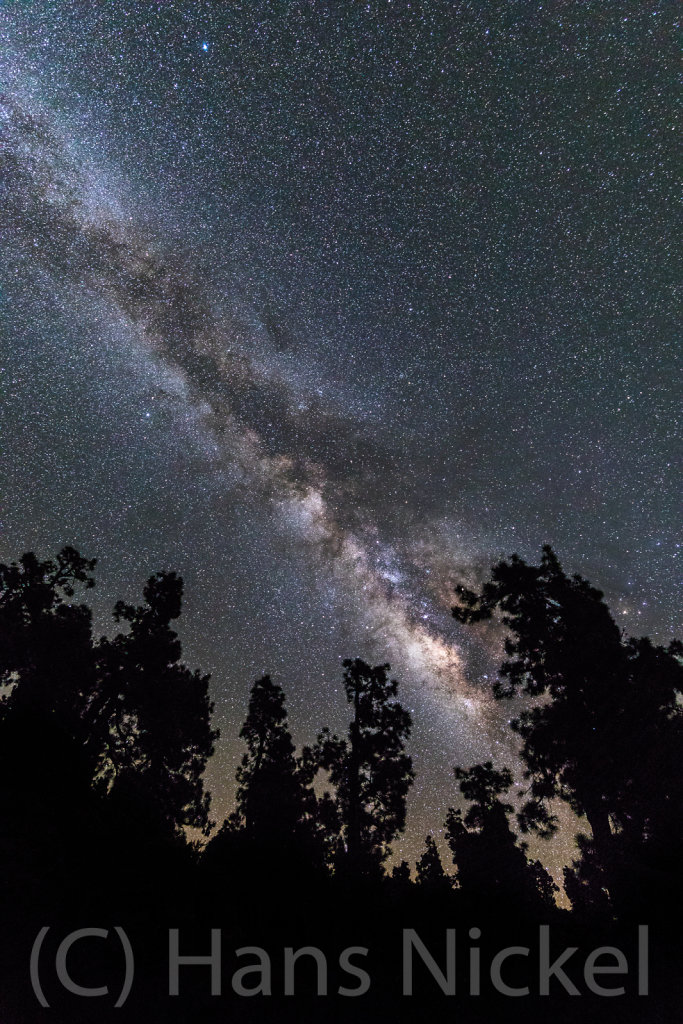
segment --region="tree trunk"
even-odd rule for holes
[[[354,718],[350,727],[349,785],[348,792],[349,805],[348,812],[347,852],[352,870],[356,869],[360,856],[360,785],[359,740],[359,688],[357,682],[354,697]]]
[[[591,828],[596,853],[603,867],[607,867],[607,860],[609,856],[612,834],[607,810],[597,803],[585,804],[585,814]]]

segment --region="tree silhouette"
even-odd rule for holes
[[[683,805],[683,710],[678,699],[683,690],[683,648],[676,640],[666,648],[654,644],[646,637],[625,641],[628,676],[624,700],[614,737],[614,745],[623,777],[615,817],[625,838],[630,841],[646,838],[650,841],[680,845],[683,838],[683,821],[677,810]]]
[[[416,864],[416,872],[418,885],[425,891],[437,895],[450,891],[453,883],[446,873],[433,834],[428,834],[425,839],[425,848]]]
[[[579,834],[576,838],[580,856],[572,860],[571,864],[563,869],[564,889],[574,911],[582,920],[590,922],[607,920],[613,911],[609,894],[605,886],[606,880],[602,864],[598,861],[593,844],[589,837]]]
[[[31,553],[0,569],[0,943],[6,968],[2,999],[18,978],[2,1021],[32,999],[25,964],[43,921],[65,934],[88,921],[119,922],[139,943],[149,927],[180,927],[188,951],[219,924],[234,949],[319,948],[330,964],[330,983],[338,950],[359,942],[373,951],[371,1001],[356,1019],[378,1019],[396,980],[396,937],[411,920],[428,949],[439,950],[445,927],[483,925],[501,946],[531,948],[539,922],[551,922],[575,947],[595,948],[595,932],[621,950],[633,921],[652,925],[655,980],[676,972],[681,955],[676,910],[683,898],[683,757],[683,647],[621,636],[598,592],[579,577],[567,578],[549,548],[537,568],[516,559],[498,566],[479,596],[461,588],[456,617],[470,623],[500,611],[509,633],[496,696],[524,695],[523,709],[516,723],[531,789],[517,817],[518,828],[548,836],[557,825],[547,801],[557,795],[588,816],[592,834],[577,836],[577,855],[564,874],[571,915],[555,906],[556,884],[513,829],[512,772],[491,762],[453,769],[465,806],[448,811],[445,836],[456,872],[447,871],[432,833],[417,860],[415,882],[405,859],[387,877],[383,866],[404,820],[413,771],[405,747],[412,724],[385,665],[371,667],[360,659],[344,661],[344,686],[352,714],[347,737],[323,729],[316,744],[296,756],[282,688],[266,675],[253,684],[240,737],[246,747],[237,772],[236,808],[207,846],[189,842],[182,825],[208,826],[208,802],[201,776],[217,735],[211,728],[208,677],[185,667],[175,625],[182,608],[182,581],[173,573],[157,573],[146,583],[142,605],[116,604],[117,636],[93,640],[90,610],[78,597],[93,585],[94,563],[67,547],[55,559],[41,560]],[[141,961],[139,1008],[125,1019],[148,1019],[149,994],[169,965],[151,949]],[[73,954],[75,975],[86,985],[103,983],[106,966],[83,942]],[[191,971],[182,977],[186,1001],[178,1005],[178,1020],[205,1003],[206,974]],[[276,1002],[280,971],[275,964],[273,1003],[279,1020],[302,1019],[298,998]],[[431,975],[412,982],[435,1017],[444,1011]],[[522,957],[504,969],[507,982],[528,986],[530,965]],[[319,977],[297,974],[297,996],[315,994]],[[81,1019],[65,992],[65,1020]],[[665,994],[671,1007],[679,1007],[679,994]],[[600,815],[606,815],[607,831],[600,839]],[[153,987],[144,992],[146,968]]]
[[[85,837],[94,817],[91,785],[96,757],[88,736],[86,713],[96,679],[90,608],[73,600],[77,592],[93,587],[92,571],[96,562],[83,559],[76,550],[67,546],[54,559],[42,560],[27,552],[15,563],[0,565],[0,819],[0,883],[3,907],[9,908],[23,888],[50,905],[74,892],[71,882],[76,872],[84,879],[87,860]]]
[[[304,760],[312,772],[322,769],[329,773],[329,780],[336,788],[334,803],[337,812],[343,870],[360,874],[375,871],[390,852],[390,843],[405,825],[406,797],[413,779],[412,760],[404,751],[411,727],[410,715],[396,699],[398,683],[388,677],[389,664],[372,667],[359,658],[343,662],[346,698],[353,708],[353,717],[349,727],[348,739],[341,739],[324,729],[319,736],[316,746],[304,752]]]
[[[578,814],[587,816],[596,844],[605,846],[610,836],[611,785],[605,771],[604,740],[619,706],[619,691],[624,659],[620,634],[599,592],[578,576],[567,578],[551,548],[544,547],[540,567],[530,566],[517,556],[497,564],[479,596],[461,586],[455,589],[461,603],[452,609],[454,617],[466,624],[490,617],[497,606],[503,611],[502,621],[510,633],[505,642],[506,658],[493,689],[497,698],[511,698],[520,690],[531,697],[550,696],[550,700],[524,711],[511,725],[524,739],[522,754],[528,769],[533,800],[527,808],[526,827],[534,826],[534,812],[539,812],[545,799],[558,796],[567,800]]]
[[[401,890],[409,889],[412,884],[410,866],[406,860],[403,860],[392,868],[391,879],[395,886]]]
[[[93,644],[90,608],[71,601],[78,588],[92,588],[95,561],[83,558],[74,548],[67,547],[53,560],[40,561],[30,552],[11,565],[0,565],[0,684],[4,691],[0,712],[17,729],[19,716],[40,718],[79,745],[92,778],[109,790],[126,788],[146,804],[149,814],[173,827],[184,825],[207,827],[209,798],[203,791],[202,775],[217,735],[210,725],[212,706],[208,697],[208,678],[181,664],[181,644],[169,624],[181,614],[182,580],[173,573],[160,573],[150,578],[144,590],[146,605],[135,607],[119,602],[114,609],[115,620],[127,623],[128,631]]]
[[[266,674],[252,685],[247,714],[240,735],[247,747],[237,771],[236,807],[206,848],[202,860],[209,877],[224,879],[229,888],[239,884],[238,901],[251,891],[262,901],[270,913],[289,899],[293,891],[311,890],[325,875],[325,843],[318,820],[318,802],[310,784],[310,776],[296,757],[294,744],[288,726],[284,691]]]
[[[182,652],[180,640],[169,624],[181,614],[183,583],[173,572],[152,575],[144,589],[145,605],[133,606],[118,601],[114,611],[115,619],[128,625],[128,630],[110,640],[102,639],[98,646],[98,688],[90,706],[92,729],[102,743],[97,775],[110,788],[131,787],[172,826],[208,827],[209,794],[204,792],[202,775],[218,734],[209,724],[213,706],[208,697],[209,676],[187,668],[180,660]]]
[[[467,814],[466,823],[481,828],[484,816],[501,802],[497,798],[512,786],[513,778],[511,771],[506,767],[496,771],[491,761],[481,764],[477,764],[467,770],[457,765],[454,769],[455,778],[459,781],[462,794],[472,804]],[[500,804],[507,814],[512,811],[512,804]]]
[[[299,773],[292,739],[288,729],[284,694],[280,686],[272,682],[270,676],[266,675],[254,683],[251,691],[247,717],[240,733],[248,747],[237,773],[237,806],[235,822],[244,827],[249,834],[255,837],[286,835],[300,829],[310,809],[310,800]]]
[[[452,613],[463,624],[490,618],[497,608],[507,629],[506,656],[493,691],[497,698],[510,698],[521,692],[536,700],[511,723],[523,740],[521,751],[530,781],[530,798],[519,817],[521,827],[547,836],[555,826],[546,801],[556,796],[566,801],[579,816],[586,815],[593,837],[582,845],[585,854],[593,857],[592,877],[601,869],[606,873],[597,888],[617,884],[619,851],[653,844],[655,833],[662,837],[659,844],[681,844],[680,816],[673,809],[683,794],[680,752],[682,713],[676,699],[683,690],[683,674],[676,643],[668,649],[653,646],[649,640],[624,639],[599,591],[578,574],[568,578],[551,548],[545,546],[539,566],[531,566],[517,556],[496,565],[479,595],[461,586],[455,589],[460,601]]]
[[[450,808],[446,821],[446,836],[457,870],[457,885],[465,895],[485,906],[495,906],[496,902],[552,906],[554,893],[559,889],[539,862],[526,860],[526,844],[520,844],[508,821],[514,806],[499,799],[512,786],[513,778],[509,768],[496,769],[489,761],[466,769],[455,767],[454,773],[464,797],[471,802],[464,818],[461,810]]]
[[[0,687],[2,694],[0,713],[3,717],[21,711],[49,718],[61,729],[85,742],[84,719],[94,685],[94,664],[90,610],[85,604],[76,604],[71,601],[78,589],[88,589],[94,586],[93,571],[96,561],[83,558],[74,548],[65,547],[54,560],[40,560],[32,553],[25,553],[16,564],[0,564]]]

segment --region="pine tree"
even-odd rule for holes
[[[128,629],[111,639],[102,639],[97,647],[99,684],[88,709],[91,730],[101,745],[97,777],[110,789],[123,788],[149,808],[149,812],[173,828],[185,825],[208,829],[209,794],[204,791],[202,775],[219,733],[209,724],[213,708],[208,692],[209,676],[191,670],[181,662],[182,646],[170,623],[181,614],[183,582],[174,572],[152,575],[144,589],[145,605],[133,606],[118,601],[114,613],[116,621],[126,623]]]
[[[425,839],[425,848],[416,864],[416,873],[418,885],[425,891],[437,895],[441,895],[451,890],[451,880],[446,873],[433,835],[429,834]]]
[[[406,798],[413,779],[412,761],[405,751],[405,744],[411,729],[410,715],[396,699],[398,684],[388,676],[389,665],[370,666],[360,659],[343,661],[346,698],[354,710],[347,739],[341,739],[324,729],[319,736],[315,747],[304,754],[314,771],[326,770],[336,791],[334,800],[337,811],[341,858],[339,866],[350,873],[359,875],[375,871],[389,854],[391,841],[405,826]]]
[[[465,769],[458,767],[453,771],[460,784],[460,792],[471,803],[464,817],[460,809],[449,809],[446,821],[446,836],[457,870],[457,886],[465,896],[484,907],[495,908],[496,904],[526,905],[530,908],[551,904],[557,887],[539,862],[527,860],[525,844],[520,844],[509,823],[512,805],[499,799],[512,786],[513,777],[508,767],[497,771],[490,761]]]
[[[303,784],[298,768],[294,745],[288,728],[284,694],[281,687],[265,675],[254,683],[251,691],[247,717],[239,735],[248,745],[237,773],[237,821],[244,827],[249,835],[256,839],[267,837],[273,840],[292,834],[301,829],[310,810],[310,795]]]
[[[96,563],[81,556],[74,548],[65,547],[54,560],[40,560],[32,553],[25,553],[17,563],[0,564],[0,688],[3,692],[0,707],[2,717],[22,712],[41,716],[85,744],[88,739],[84,727],[84,718],[95,683],[95,662],[92,643],[91,612],[85,604],[77,604],[72,600],[78,590],[94,587],[92,572]]]
[[[502,623],[510,631],[505,643],[506,656],[493,691],[497,699],[512,698],[520,691],[532,698],[547,698],[524,710],[511,725],[523,739],[522,754],[531,783],[530,799],[522,815],[523,828],[553,830],[545,801],[558,796],[568,801],[577,814],[587,816],[596,846],[606,853],[611,834],[610,814],[614,809],[615,773],[607,755],[607,746],[620,709],[625,662],[620,633],[599,592],[580,576],[567,577],[551,548],[545,546],[539,567],[531,566],[515,555],[493,567],[491,580],[478,595],[459,586],[456,591],[461,602],[452,610],[456,619],[467,624],[490,618],[497,607],[502,611]]]
[[[252,906],[282,907],[295,891],[309,891],[325,877],[325,845],[319,818],[323,812],[310,785],[310,776],[297,757],[288,725],[284,691],[266,674],[252,685],[247,714],[240,735],[247,747],[237,771],[236,807],[206,849],[202,860],[210,875],[223,877],[238,901],[252,899]]]
[[[489,619],[498,610],[508,634],[505,644],[506,656],[493,692],[501,700],[523,693],[532,701],[511,724],[523,740],[521,754],[526,766],[530,798],[518,817],[522,829],[548,836],[556,826],[547,802],[556,796],[566,801],[577,815],[586,817],[592,836],[582,838],[583,868],[578,861],[566,877],[583,902],[589,878],[592,891],[591,901],[597,905],[605,888],[624,901],[628,889],[640,889],[645,876],[633,887],[639,863],[651,880],[665,865],[670,883],[673,862],[683,851],[683,829],[678,811],[683,794],[683,764],[680,753],[683,731],[681,646],[675,642],[668,648],[654,646],[646,637],[636,640],[623,637],[599,591],[578,574],[568,578],[551,548],[545,546],[539,566],[531,566],[516,556],[493,567],[491,579],[478,595],[462,586],[456,589],[459,601],[452,614],[463,624]]]

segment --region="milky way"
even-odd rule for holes
[[[338,663],[347,654],[391,661],[414,717],[418,780],[405,849],[411,853],[454,796],[448,766],[487,757],[517,763],[506,723],[511,709],[492,702],[488,685],[501,638],[495,630],[467,636],[448,616],[455,579],[479,580],[494,557],[517,550],[531,558],[550,540],[566,564],[604,586],[625,628],[667,639],[674,626],[676,401],[671,382],[676,362],[669,200],[673,191],[668,41],[673,9],[610,15],[590,3],[565,16],[506,5],[434,5],[398,12],[385,5],[234,8],[68,4],[5,5],[0,67],[3,440],[2,558],[72,542],[101,561],[98,614],[154,568],[178,567],[188,583],[184,637],[188,658],[210,669],[224,741],[210,773],[219,813],[225,809],[238,748],[234,741],[252,677],[273,670],[287,690],[296,738],[309,740],[320,724],[345,722]]]
[[[331,573],[358,597],[357,615],[393,652],[400,651],[416,673],[436,676],[456,694],[467,687],[458,651],[424,623],[434,615],[433,597],[425,585],[420,599],[402,584],[409,576],[406,551],[391,547],[363,500],[364,493],[374,494],[386,484],[386,464],[378,470],[372,439],[358,431],[352,422],[295,392],[285,378],[267,372],[235,346],[234,329],[220,322],[200,284],[192,280],[192,268],[173,265],[153,250],[150,239],[141,239],[122,210],[115,216],[110,205],[102,208],[52,128],[6,97],[1,106],[7,143],[3,181],[3,225],[21,257],[44,270],[56,287],[74,286],[102,297],[111,304],[111,315],[125,320],[138,345],[178,379],[183,400],[190,403],[241,487],[269,502],[279,525],[314,548]],[[450,602],[447,580],[431,577],[434,566],[413,564],[413,576],[423,571],[430,588]],[[277,429],[276,444],[267,436],[261,421],[274,421]]]

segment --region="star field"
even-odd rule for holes
[[[310,740],[320,725],[346,722],[339,659],[355,655],[391,662],[415,721],[412,748],[418,774],[403,851],[412,858],[456,794],[449,766],[485,758],[515,764],[509,705],[493,703],[488,686],[501,645],[498,633],[467,634],[448,615],[455,580],[478,581],[495,559],[514,550],[531,559],[550,541],[565,565],[603,587],[625,630],[667,641],[677,628],[679,405],[677,327],[674,5],[479,3],[131,3],[4,3],[0,9],[0,364],[1,510],[0,559],[30,547],[46,555],[68,542],[100,560],[95,605],[103,630],[114,599],[135,597],[144,578],[158,568],[177,568],[187,581],[183,634],[187,661],[211,671],[222,742],[209,776],[217,815],[227,809],[249,685],[266,669],[284,684],[296,739]],[[572,852],[570,828],[546,858],[554,869]]]

